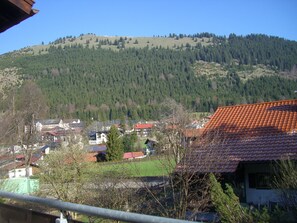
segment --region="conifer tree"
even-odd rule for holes
[[[122,160],[123,156],[123,148],[119,132],[115,126],[112,126],[108,135],[107,147],[106,156],[106,160],[109,161],[117,161]]]

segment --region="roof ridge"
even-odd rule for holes
[[[219,106],[218,109],[222,108],[235,107],[253,106],[258,105],[270,104],[274,103],[285,102],[289,102],[296,101],[297,103],[297,99],[287,99],[283,100],[274,101],[264,102],[260,102],[248,104],[241,104],[231,105]]]

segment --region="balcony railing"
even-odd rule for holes
[[[34,196],[26,195],[22,195],[10,192],[0,191],[0,197],[7,198],[20,201],[33,203],[50,207],[62,211],[70,211],[78,213],[89,216],[96,216],[102,218],[115,220],[127,222],[152,223],[190,223],[190,221],[174,219],[167,218],[140,214],[121,211],[114,210],[95,207],[87,205],[75,204],[77,203],[64,202],[59,200],[46,198],[42,198]],[[58,220],[57,222],[68,222],[64,219],[63,221]]]

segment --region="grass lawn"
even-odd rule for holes
[[[90,174],[93,173],[106,174],[109,172],[119,173],[127,174],[127,176],[132,177],[140,177],[157,176],[161,176],[168,175],[168,173],[173,171],[174,165],[175,167],[173,160],[169,160],[162,157],[162,158],[155,157],[153,158],[149,158],[138,160],[137,160],[118,162],[95,163],[90,164],[89,168]]]

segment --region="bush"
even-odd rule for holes
[[[239,222],[244,223],[252,223],[256,222],[263,223],[270,222],[270,216],[266,207],[260,210],[254,209],[245,208],[240,205],[239,198],[235,194],[231,186],[226,183],[226,191],[223,190],[220,183],[218,182],[213,174],[210,174],[211,190],[211,198],[214,206],[216,210],[219,214],[222,222],[231,223],[235,223]]]

